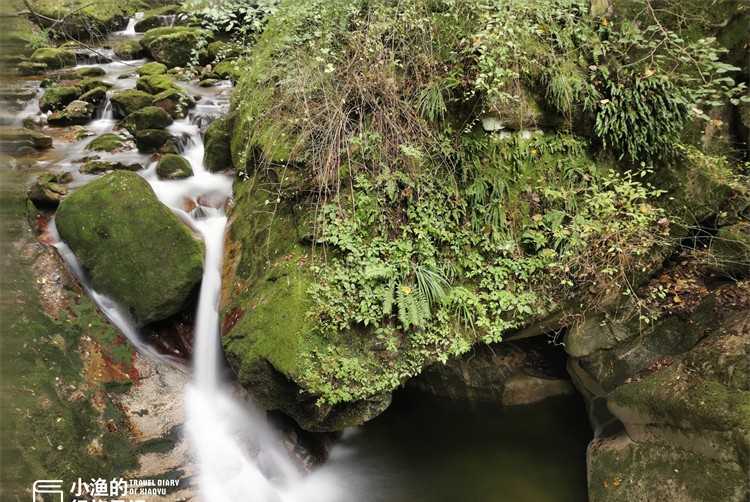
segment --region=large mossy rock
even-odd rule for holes
[[[127,143],[124,138],[114,133],[106,133],[101,135],[90,142],[86,147],[87,150],[96,151],[107,152],[109,153],[121,150],[127,147]]]
[[[207,170],[212,171],[219,171],[228,169],[232,167],[232,163],[230,147],[231,137],[231,117],[222,117],[211,123],[206,130],[204,137],[204,165]]]
[[[44,112],[55,111],[62,110],[70,103],[77,99],[81,95],[82,91],[80,87],[76,86],[54,86],[46,89],[39,102],[40,110]]]
[[[153,75],[146,75],[141,77],[137,80],[136,87],[139,90],[152,94],[158,94],[173,89],[179,89],[176,85],[172,77],[166,74],[155,74]]]
[[[163,129],[172,124],[173,120],[171,116],[161,108],[153,106],[147,106],[128,115],[123,122],[124,127],[132,134],[135,135],[137,131],[148,129]]]
[[[125,40],[114,45],[113,50],[115,56],[125,60],[132,60],[139,59],[145,55],[145,51],[139,40]]]
[[[138,68],[137,72],[140,76],[144,76],[157,75],[166,73],[167,69],[166,65],[156,62],[150,62],[145,64]]]
[[[138,110],[151,105],[153,100],[153,96],[143,91],[133,89],[129,89],[113,93],[110,99],[113,107],[113,112],[117,118],[122,118]]]
[[[172,211],[160,202],[147,182],[137,174],[125,171],[116,171],[85,185],[69,196],[59,207],[56,220],[61,237],[71,248],[89,274],[94,288],[112,297],[126,307],[140,325],[166,318],[180,311],[201,279],[203,262],[203,245],[178,218]]]
[[[52,48],[41,48],[34,51],[30,58],[31,62],[46,64],[48,69],[57,69],[76,65],[76,56],[74,52],[66,49]]]
[[[195,106],[195,101],[185,92],[181,89],[175,88],[171,88],[153,96],[152,103],[155,106],[161,108],[174,118],[178,119],[186,117],[189,109]]]
[[[264,409],[281,411],[294,418],[301,427],[313,431],[339,430],[366,422],[381,413],[390,403],[390,393],[376,393],[364,399],[352,400],[334,405],[317,402],[318,396],[310,392],[306,379],[306,359],[314,349],[324,350],[328,347],[366,359],[375,352],[375,337],[360,333],[343,335],[340,340],[327,339],[316,332],[314,322],[306,316],[310,301],[308,290],[313,280],[310,251],[302,242],[307,232],[301,212],[292,204],[283,204],[270,211],[268,203],[269,194],[276,193],[277,186],[257,179],[235,184],[235,204],[230,217],[222,296],[223,335],[222,342],[227,359],[242,385],[248,389]],[[350,340],[362,340],[361,346],[354,347]]]
[[[143,153],[151,153],[161,151],[169,153],[173,153],[177,151],[175,138],[169,132],[163,129],[142,129],[135,132],[134,137],[136,145],[139,151]]]
[[[142,33],[155,28],[166,26],[175,21],[176,14],[180,13],[180,7],[176,5],[165,5],[144,12],[143,16],[134,26],[134,30],[139,33]]]
[[[68,187],[64,184],[70,181],[66,175],[57,173],[46,172],[39,175],[28,191],[27,196],[37,208],[53,208],[58,206],[68,192]]]
[[[164,64],[169,68],[186,66],[193,60],[195,48],[200,46],[199,41],[210,36],[210,32],[198,28],[184,27],[164,27],[148,30],[144,35],[142,43],[148,50],[152,58],[156,61]]]
[[[605,317],[592,317],[575,326],[566,337],[566,349],[571,356],[569,369],[578,388],[586,398],[596,431],[607,431],[607,439],[595,440],[588,449],[589,495],[592,502],[671,499],[698,502],[709,500],[744,501],[750,488],[750,480],[747,473],[750,450],[750,282],[732,282],[717,286],[713,280],[705,281],[699,272],[704,265],[687,263],[674,267],[653,280],[652,285],[660,291],[668,291],[660,306],[650,305],[650,309],[664,312],[648,324],[637,314],[624,309]]]

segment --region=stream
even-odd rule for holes
[[[185,429],[198,471],[197,486],[203,500],[214,502],[244,500],[255,502],[334,502],[338,501],[397,502],[479,501],[484,502],[578,502],[586,499],[585,450],[591,435],[582,403],[576,398],[554,398],[535,405],[506,409],[490,406],[467,407],[404,391],[398,394],[389,411],[363,427],[346,431],[332,448],[328,462],[305,475],[263,413],[239,398],[232,383],[224,381],[218,315],[224,235],[227,220],[223,203],[232,197],[233,177],[226,173],[212,173],[204,168],[202,133],[210,121],[228,111],[231,86],[227,81],[205,89],[194,83],[179,82],[191,95],[201,97],[185,119],[177,120],[167,129],[180,140],[181,154],[191,163],[194,174],[189,178],[168,181],[157,178],[155,160],[134,150],[101,155],[103,160],[142,164],[145,168],[138,172],[152,187],[158,198],[204,239],[206,254],[195,323],[192,380],[185,390]],[[85,146],[98,135],[115,130],[117,124],[107,98],[96,119],[85,127],[95,135],[78,140],[60,141],[55,137],[54,149],[39,158],[40,167],[69,172],[73,178],[70,188],[80,187],[99,176],[79,173],[77,160],[86,156]],[[71,270],[108,319],[145,355],[160,364],[179,364],[147,344],[126,311],[111,299],[93,290],[70,248],[57,237],[54,245]],[[109,49],[97,50],[115,61],[82,65],[103,67],[113,90],[136,87],[134,70],[147,60],[117,61]],[[16,126],[28,117],[44,122],[37,103],[40,93],[37,80],[18,81],[36,86],[37,94],[15,118]],[[133,18],[126,29],[111,35],[112,40],[136,36]],[[51,236],[57,236],[53,222],[50,226]]]

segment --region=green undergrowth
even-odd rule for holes
[[[233,101],[232,161],[251,192],[266,182],[256,202],[277,221],[258,227],[255,212],[243,212],[232,224],[247,250],[269,258],[242,260],[236,274],[250,284],[232,305],[249,304],[258,317],[244,316],[230,336],[231,358],[245,350],[254,364],[263,357],[326,405],[355,401],[390,391],[427,365],[466,352],[475,342],[493,342],[552,313],[593,309],[632,290],[662,260],[671,244],[670,227],[687,215],[669,212],[689,200],[681,164],[719,163],[721,177],[733,176],[726,160],[696,154],[697,146],[681,146],[684,128],[720,105],[739,102],[746,88],[733,79],[739,69],[720,60],[726,51],[706,30],[686,32],[675,20],[664,21],[646,2],[629,17],[599,18],[590,15],[588,0],[491,1],[425,0],[398,3],[378,0],[281,1],[247,56],[234,60],[240,78]],[[272,330],[251,319],[269,318],[282,310],[294,319],[294,335],[269,336]],[[281,294],[280,279],[297,288],[309,283],[304,296]],[[293,229],[294,244],[279,244],[279,228]],[[502,132],[484,131],[487,117],[501,122]],[[288,210],[296,216],[314,214],[313,223],[290,222]],[[715,210],[714,193],[705,195],[707,210]],[[252,239],[242,232],[244,225],[253,226]]]

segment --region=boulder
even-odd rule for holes
[[[12,154],[19,153],[29,149],[41,150],[51,148],[53,143],[52,138],[44,134],[34,130],[26,128],[8,127],[0,127],[0,151]]]
[[[134,112],[152,104],[153,96],[145,92],[133,89],[114,92],[110,98],[113,108],[113,112],[117,118],[122,118]]]
[[[110,83],[96,78],[84,78],[77,83],[76,86],[81,89],[82,92],[87,92],[96,88],[103,87],[107,89],[111,88],[113,86]]]
[[[410,381],[409,385],[421,391],[452,400],[474,402],[489,402],[505,406],[535,403],[549,397],[573,393],[574,389],[565,372],[564,364],[550,365],[552,359],[562,360],[559,355],[532,340],[525,340],[518,342],[505,342],[489,346],[483,345],[477,346],[463,356],[429,366],[417,377]]]
[[[143,169],[142,165],[137,163],[127,164],[117,161],[90,160],[86,162],[79,168],[79,172],[83,174],[98,174],[109,171],[121,170],[132,171],[137,171]]]
[[[126,117],[123,122],[124,127],[132,134],[135,135],[137,131],[148,129],[163,129],[169,126],[173,121],[172,117],[161,108],[153,106],[148,106],[136,111]]]
[[[194,100],[182,90],[174,88],[160,93],[153,97],[151,103],[155,106],[161,108],[174,118],[178,119],[186,117],[189,109],[196,105]]]
[[[164,64],[156,62],[150,62],[145,64],[138,68],[137,73],[141,76],[159,75],[167,72],[167,68]]]
[[[365,371],[377,371],[377,360],[373,355],[383,351],[376,337],[369,333],[346,333],[332,340],[316,331],[314,321],[305,315],[310,305],[309,289],[313,282],[309,250],[300,244],[304,226],[293,206],[284,204],[269,209],[267,193],[276,193],[276,186],[260,179],[235,184],[235,204],[231,212],[223,274],[225,287],[222,297],[222,342],[228,362],[241,384],[251,392],[261,407],[267,410],[279,410],[291,417],[304,429],[315,431],[339,430],[366,422],[381,413],[390,405],[390,392],[371,392],[334,403],[319,401],[308,365],[313,353],[330,351],[338,354],[352,365]],[[348,391],[357,393],[357,385],[353,382]]]
[[[176,15],[179,11],[180,7],[176,5],[167,5],[156,8],[146,11],[141,19],[134,25],[135,32],[142,33],[155,28],[166,26],[170,26],[176,19]]]
[[[195,48],[200,46],[199,41],[210,37],[210,32],[198,28],[182,27],[171,27],[169,28],[157,28],[147,31],[142,40],[143,45],[147,48],[151,56],[155,61],[160,62],[171,68],[188,66],[193,60],[195,56],[194,52]]]
[[[167,131],[163,129],[144,129],[136,131],[134,135],[136,145],[139,151],[143,153],[151,153],[159,151],[169,151],[176,150],[175,146],[175,141],[172,135]]]
[[[142,325],[174,315],[182,309],[201,280],[203,260],[203,245],[173,212],[159,201],[148,183],[137,174],[126,171],[115,171],[79,188],[60,205],[56,216],[57,227],[61,237],[71,248],[87,272],[95,289],[110,296],[128,309],[137,323]]]
[[[114,45],[113,50],[114,53],[118,58],[126,60],[133,60],[142,58],[144,56],[145,52],[144,48],[138,40],[125,40]]]
[[[53,86],[46,89],[40,100],[39,105],[41,111],[45,112],[62,110],[70,103],[77,99],[82,94],[82,89],[76,86]]]
[[[94,151],[113,152],[127,148],[127,141],[122,137],[114,133],[106,133],[96,138],[85,147],[88,150]]]
[[[65,175],[48,172],[39,175],[28,191],[28,197],[37,208],[56,208],[68,192],[68,188],[63,184],[68,181]]]
[[[94,106],[90,103],[86,101],[76,100],[67,105],[64,110],[52,113],[48,118],[49,125],[58,126],[82,125],[87,123],[92,120],[95,110]]]
[[[163,74],[157,74],[153,75],[141,76],[137,81],[136,86],[137,89],[151,94],[158,94],[162,92],[174,89],[179,89],[174,82],[174,81],[169,75]]]
[[[193,171],[189,161],[180,155],[172,154],[165,154],[160,159],[157,166],[156,171],[160,179],[180,179],[189,177],[193,175]]]
[[[207,170],[215,172],[232,168],[232,162],[230,149],[231,133],[231,120],[228,116],[216,120],[210,124],[206,130],[204,137],[204,165]]]
[[[30,61],[36,63],[41,63],[46,64],[48,69],[57,69],[69,66],[74,66],[76,63],[76,57],[75,52],[67,49],[49,48],[39,48],[30,56]]]
[[[96,87],[88,91],[81,95],[79,99],[86,102],[90,103],[93,105],[98,105],[106,100],[107,91],[106,87],[100,86],[102,87]]]

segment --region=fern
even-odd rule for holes
[[[428,300],[420,290],[407,285],[401,285],[398,289],[397,297],[398,317],[403,329],[408,330],[412,325],[416,328],[424,327],[431,316]]]
[[[426,299],[428,308],[430,312],[433,307],[444,299],[449,285],[448,281],[442,273],[428,266],[417,265],[414,270],[417,281],[417,287],[422,296]]]

